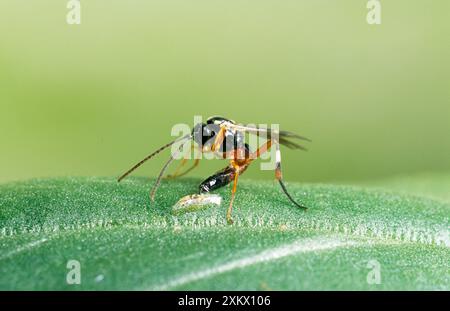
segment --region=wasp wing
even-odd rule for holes
[[[236,130],[259,136],[264,135],[267,139],[274,138],[281,144],[291,149],[295,149],[308,150],[304,146],[300,145],[289,140],[290,139],[297,139],[306,141],[311,142],[311,140],[305,137],[292,132],[286,131],[279,131],[274,129],[268,128],[262,128],[253,126],[249,126],[234,124],[229,123],[227,126]]]
[[[307,148],[301,145],[288,140],[284,138],[279,138],[279,140],[278,140],[280,144],[285,146],[291,149],[298,149],[302,150],[307,151]]]

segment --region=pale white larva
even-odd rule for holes
[[[188,195],[183,197],[173,206],[172,211],[173,214],[180,214],[185,213],[192,212],[208,208],[212,206],[220,206],[222,199],[220,195],[214,194],[194,194]]]

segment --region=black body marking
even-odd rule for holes
[[[202,182],[199,186],[199,193],[206,193],[220,188],[227,185],[232,181],[233,181],[235,175],[235,171],[234,167],[230,166],[228,166],[223,169],[217,172]]]

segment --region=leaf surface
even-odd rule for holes
[[[123,290],[127,289],[164,290],[360,290],[385,290],[450,289],[450,276],[449,227],[450,203],[427,196],[396,192],[386,189],[365,187],[288,183],[288,188],[294,197],[310,208],[305,212],[291,205],[274,182],[240,180],[233,215],[235,222],[232,226],[226,224],[225,215],[229,200],[229,188],[217,191],[223,198],[222,206],[176,216],[171,214],[171,208],[182,196],[196,192],[199,179],[185,179],[163,182],[154,203],[150,202],[148,192],[152,181],[142,178],[131,178],[119,184],[112,178],[79,178],[42,179],[0,185],[0,289],[63,290]],[[80,261],[81,285],[67,284],[66,277],[70,269],[66,267],[69,260]]]

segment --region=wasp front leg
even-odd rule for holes
[[[220,148],[220,147],[224,141],[226,129],[225,127],[221,126],[219,131],[217,134],[211,147],[211,151],[213,152],[219,150]]]
[[[181,172],[181,169],[184,167],[188,160],[189,159],[187,151],[186,153],[183,157],[179,165],[173,174],[166,175],[163,179],[174,179],[182,176],[188,173],[192,170],[197,167],[199,163],[199,159],[195,159],[195,160],[194,164],[183,172]],[[194,150],[195,150],[195,146],[192,143],[190,150],[191,153],[193,149]]]
[[[183,176],[187,174],[198,166],[199,162],[199,159],[195,159],[193,165],[184,171],[182,172],[180,172],[182,167],[184,167],[188,160],[189,159],[183,159],[178,167],[173,174],[168,175],[164,178],[167,179],[174,179]]]

